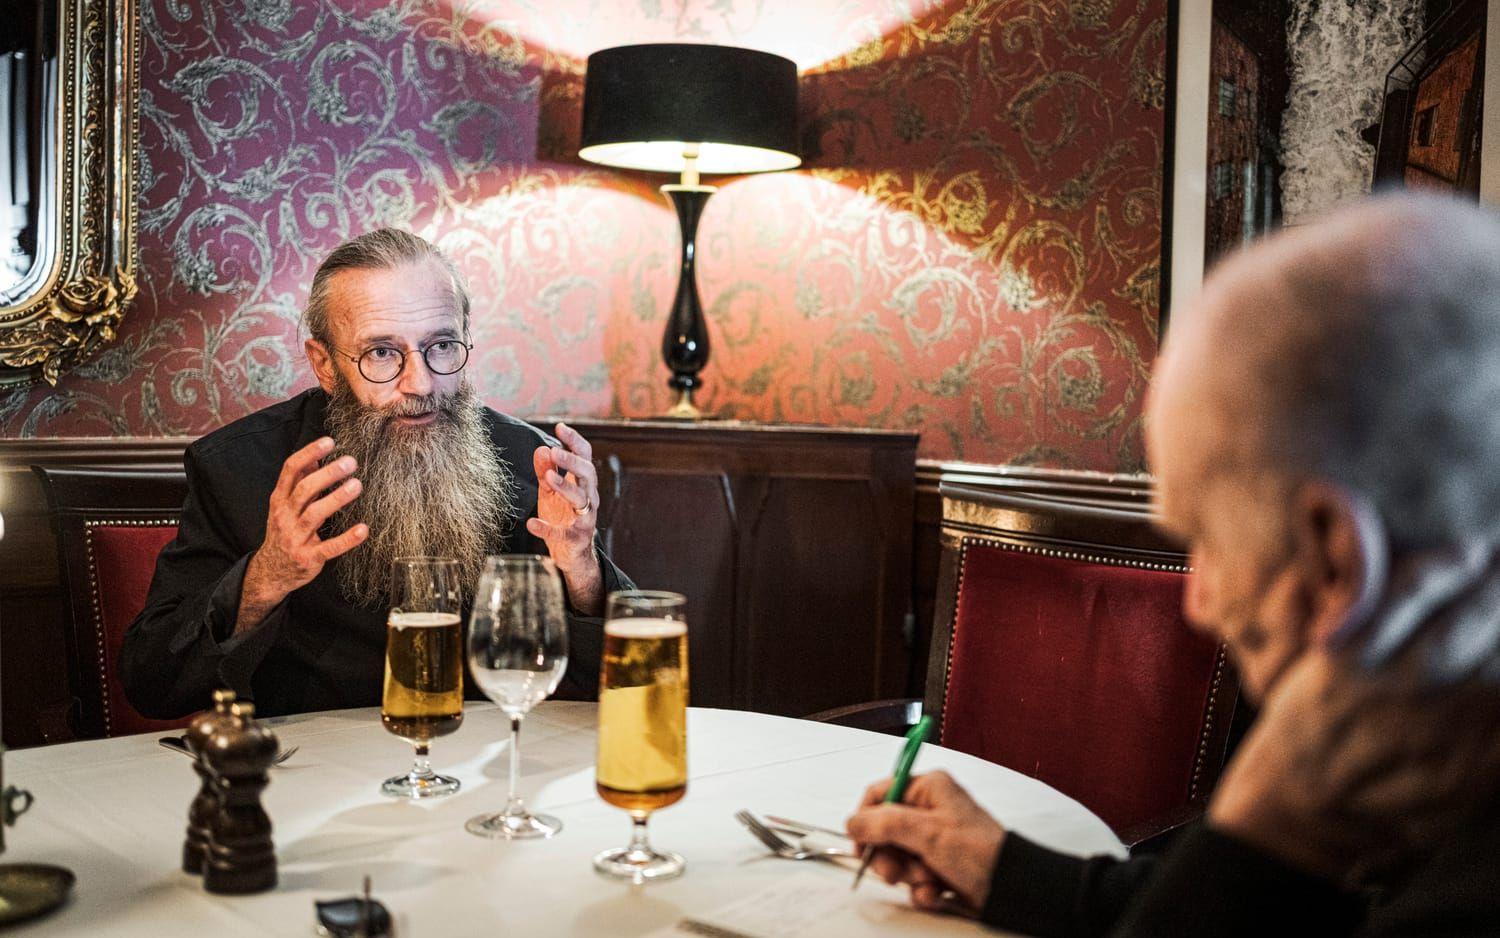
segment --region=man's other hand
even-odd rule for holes
[[[563,445],[559,447],[542,446],[535,450],[533,460],[538,486],[537,516],[526,521],[527,530],[546,544],[550,555],[564,578],[574,607],[585,614],[600,614],[603,606],[602,575],[593,546],[600,500],[590,444],[579,432],[560,422],[556,427],[556,435]]]
[[[848,833],[860,851],[869,844],[877,848],[870,867],[890,884],[909,883],[914,906],[935,911],[949,908],[943,897],[944,890],[954,891],[968,911],[978,913],[987,898],[992,872],[1005,835],[1004,828],[990,816],[944,771],[912,776],[902,804],[883,804],[883,799],[891,782],[889,778],[868,788],[857,811],[847,822]]]
[[[235,632],[254,627],[290,593],[312,581],[328,561],[360,545],[368,536],[368,526],[358,523],[335,537],[324,540],[318,532],[327,520],[361,494],[361,481],[351,477],[357,466],[354,459],[346,455],[320,468],[317,463],[333,450],[334,441],[325,436],[292,454],[285,462],[270,499],[265,537],[246,568]]]

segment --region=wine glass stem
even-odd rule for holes
[[[519,770],[519,737],[521,725],[521,718],[514,715],[511,719],[511,740],[509,762],[509,795],[505,814],[512,816],[525,815],[525,807],[518,793],[520,771]]]
[[[629,849],[631,853],[638,856],[649,855],[652,851],[647,838],[647,828],[648,814],[632,814],[632,831]]]
[[[429,779],[433,774],[429,758],[429,745],[425,743],[414,743],[414,760],[410,775],[416,779]]]

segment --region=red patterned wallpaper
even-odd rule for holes
[[[627,0],[424,2],[144,0],[142,293],[115,345],[58,386],[0,395],[0,429],[7,436],[198,435],[310,384],[295,323],[313,267],[338,240],[378,224],[404,225],[435,239],[458,259],[476,299],[476,379],[488,403],[515,414],[651,415],[670,403],[657,347],[676,276],[676,222],[654,188],[666,179],[591,168],[572,159],[583,56],[608,44],[695,40],[752,46],[791,56],[803,70],[810,170],[724,181],[700,229],[700,280],[714,346],[701,403],[721,417],[920,429],[922,456],[1116,470],[1141,467],[1140,404],[1156,342],[1163,122],[1164,0]]]

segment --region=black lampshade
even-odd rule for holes
[[[797,70],[793,61],[770,53],[718,45],[666,43],[623,46],[597,51],[587,59],[580,158],[620,168],[676,173],[684,170],[683,144],[698,144],[697,169],[704,173],[741,173],[791,169],[801,164],[797,151]]]

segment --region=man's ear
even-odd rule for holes
[[[1319,481],[1302,484],[1296,499],[1299,554],[1308,601],[1308,641],[1328,646],[1348,627],[1360,624],[1369,614],[1384,590],[1387,554],[1383,527],[1370,505],[1339,486]]]
[[[309,362],[323,390],[327,393],[332,394],[336,385],[336,367],[329,349],[320,340],[309,338],[305,341],[304,348]]]

